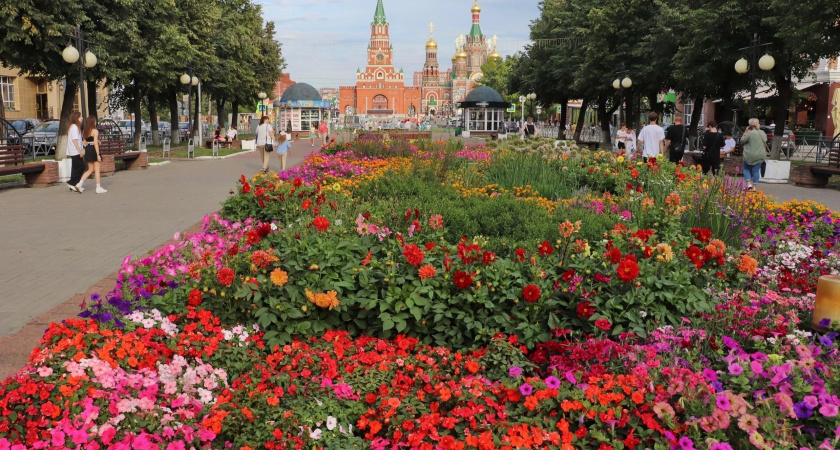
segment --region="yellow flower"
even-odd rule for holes
[[[668,262],[674,259],[674,255],[673,250],[669,244],[661,243],[656,246],[656,250],[661,254],[657,256],[657,261],[663,261]]]
[[[277,286],[281,286],[285,285],[288,281],[288,273],[278,268],[272,271],[270,278],[273,284]]]

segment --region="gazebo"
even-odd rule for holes
[[[322,97],[318,91],[310,85],[305,83],[297,83],[287,88],[279,101],[280,111],[278,129],[284,131],[291,129],[292,139],[298,139],[301,134],[307,134],[316,130],[323,117],[324,110],[329,110],[331,104],[327,101],[323,101]]]
[[[505,134],[503,122],[505,110],[510,106],[497,91],[489,87],[483,86],[474,89],[466,96],[465,100],[457,104],[457,107],[464,110],[464,128],[463,137],[478,136],[488,136],[495,138],[500,134]]]

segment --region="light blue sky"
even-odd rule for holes
[[[283,55],[287,63],[286,70],[294,81],[308,83],[318,88],[355,84],[356,68],[364,70],[366,62],[366,48],[370,39],[370,26],[376,6],[376,0],[255,0],[263,6],[264,18],[276,22],[276,38],[283,46]],[[434,36],[439,45],[439,58],[442,70],[450,65],[456,36],[470,32],[472,0],[383,0],[394,50],[394,66],[405,70],[407,84],[413,84],[413,72],[421,70],[424,62],[424,46],[429,37],[429,22],[435,23]],[[499,52],[503,55],[515,54],[528,42],[530,22],[539,16],[538,0],[478,0],[482,9],[480,26],[487,37],[498,36]]]

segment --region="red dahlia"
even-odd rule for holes
[[[638,277],[639,273],[639,267],[634,256],[632,255],[627,255],[619,264],[617,270],[617,275],[620,280],[624,282],[628,283],[634,280]]]
[[[229,286],[232,284],[234,277],[234,270],[228,267],[224,267],[218,272],[217,279],[220,284],[224,286]]]
[[[461,289],[465,289],[471,286],[474,280],[473,279],[474,274],[461,271],[456,271],[456,272],[453,278],[453,281],[457,287]]]
[[[313,221],[313,225],[320,231],[325,231],[329,226],[330,225],[329,220],[321,216],[317,216]]]
[[[192,289],[189,293],[187,304],[190,306],[196,307],[202,304],[202,292],[197,289]]]
[[[529,284],[523,288],[523,296],[525,300],[532,303],[537,302],[541,295],[541,292],[539,287],[533,284]]]
[[[411,244],[403,247],[403,255],[406,259],[408,263],[415,267],[419,267],[422,263],[425,256],[422,250],[415,244]]]
[[[588,319],[595,313],[595,309],[590,302],[584,301],[579,304],[576,308],[576,312],[578,317]]]
[[[552,245],[546,240],[541,243],[538,247],[538,254],[541,256],[545,256],[553,254],[554,249]]]

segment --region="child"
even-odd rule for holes
[[[725,134],[726,138],[723,148],[720,155],[722,159],[725,158],[735,150],[736,144],[731,131],[729,131]]]
[[[281,172],[286,170],[286,164],[287,154],[291,146],[290,142],[287,139],[287,133],[281,131],[279,138],[277,142],[276,149],[278,156],[280,160]]]

